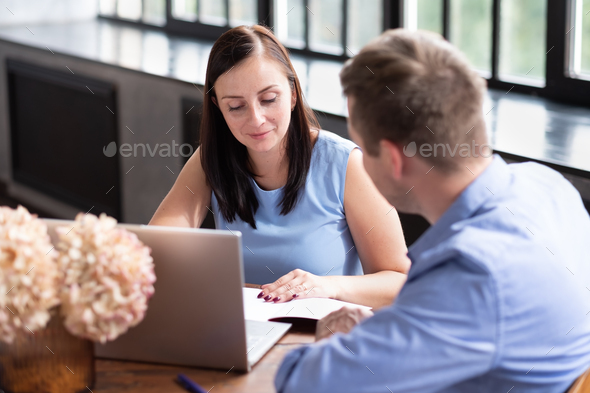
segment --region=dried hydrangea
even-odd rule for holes
[[[64,274],[61,295],[62,304],[61,311],[65,319],[65,327],[74,335],[103,343],[114,339],[142,320],[147,308],[147,301],[154,292],[153,284],[155,280],[151,250],[140,241],[135,234],[116,226],[117,220],[102,213],[98,219],[95,215],[78,213],[73,227],[63,226],[55,228],[60,239],[56,247],[59,252],[58,263]]]
[[[18,330],[34,332],[45,327],[50,317],[49,309],[60,303],[57,288],[59,273],[56,262],[57,253],[53,248],[45,223],[35,215],[31,215],[26,208],[18,205],[18,208],[0,207],[0,340],[11,344]]]

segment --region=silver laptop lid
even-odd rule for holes
[[[100,357],[227,369],[248,371],[245,325],[242,294],[244,282],[241,247],[241,233],[217,230],[124,224],[118,226],[135,233],[142,242],[151,248],[156,274],[155,292],[148,304],[148,309],[143,321],[114,341],[103,345],[98,342],[95,346],[95,354]],[[59,225],[74,225],[74,221],[45,219],[53,242],[57,241],[54,228]]]

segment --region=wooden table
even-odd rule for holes
[[[314,341],[315,325],[310,323],[294,325],[288,333],[255,365],[250,373],[241,373],[233,371],[226,374],[227,371],[197,368],[103,359],[96,359],[96,383],[92,391],[96,393],[110,392],[173,393],[187,392],[174,381],[178,373],[183,373],[198,383],[206,390],[214,388],[211,393],[231,392],[250,393],[264,393],[275,392],[274,385],[274,378],[277,370],[286,354],[290,351],[300,346]]]
[[[140,393],[182,393],[187,392],[174,381],[178,373],[183,373],[199,384],[207,391],[211,389],[211,393],[231,392],[248,393],[264,393],[275,392],[274,385],[274,377],[285,355],[292,350],[302,345],[314,342],[315,338],[315,321],[299,321],[294,323],[292,328],[253,368],[251,372],[247,373],[200,368],[175,366],[117,360],[99,359],[95,360],[96,378],[95,387],[91,390],[96,393],[110,392],[115,393]]]

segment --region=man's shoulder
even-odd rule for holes
[[[514,199],[516,198],[527,199],[529,205],[533,208],[535,200],[544,203],[553,200],[567,201],[569,199],[580,199],[579,193],[576,189],[560,172],[541,164],[534,162],[524,162],[522,163],[513,163],[508,165],[512,174],[512,186],[507,191],[507,197]]]
[[[463,222],[458,222],[450,229],[453,233],[448,236],[445,240],[418,254],[413,256],[412,263],[419,267],[420,274],[448,263],[461,264],[466,270],[480,270],[481,274],[492,275],[499,268],[495,262],[520,240],[514,236],[514,231],[500,230],[491,219],[479,221],[472,218]]]
[[[562,283],[556,282],[571,272],[560,266],[556,271],[556,260],[567,262],[569,268],[582,272],[587,270],[582,262],[587,259],[588,245],[583,239],[590,237],[590,220],[577,191],[560,173],[537,163],[509,164],[511,177],[505,188],[498,190],[494,189],[483,203],[466,217],[462,217],[443,230],[438,231],[438,235],[428,247],[420,247],[420,252],[412,255],[413,266],[408,280],[416,279],[446,264],[455,264],[454,271],[463,271],[468,274],[475,272],[494,282],[500,287],[520,288],[522,292],[528,291],[526,287],[552,286],[559,287]],[[512,292],[506,291],[505,296],[513,296]]]

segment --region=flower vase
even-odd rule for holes
[[[51,311],[52,316],[46,327],[33,333],[26,328],[18,332],[13,342],[9,344],[0,341],[0,392],[11,393],[66,393],[89,392],[93,388],[95,376],[94,361],[94,346],[92,341],[75,337],[65,329],[59,309],[55,308]]]

